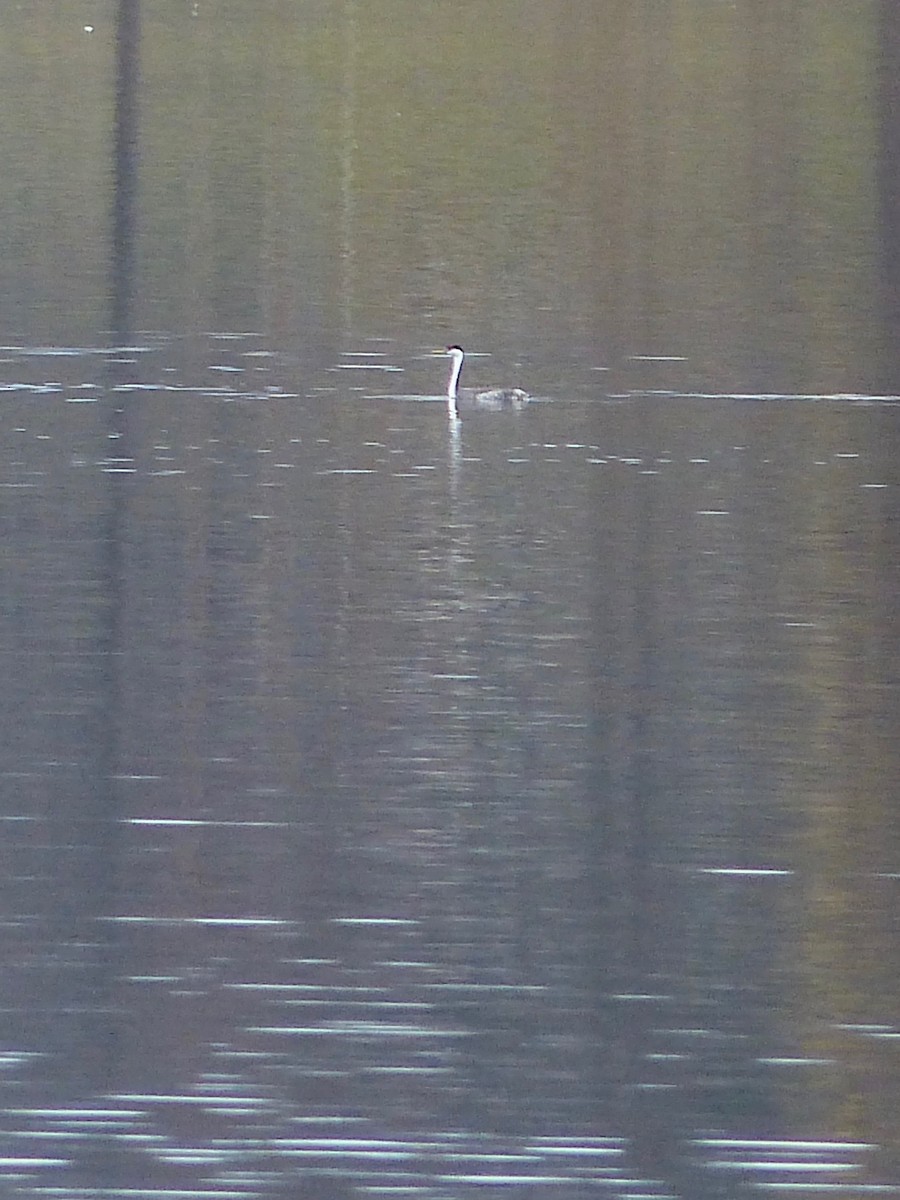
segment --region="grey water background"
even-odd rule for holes
[[[602,3],[597,0],[222,0],[4,4],[0,57],[0,476],[3,690],[0,825],[0,1182],[8,1197],[609,1197],[868,1196],[900,1191],[898,716],[898,102],[900,11],[892,3]],[[523,412],[451,421],[441,397],[448,365],[432,351],[457,340],[469,348],[468,379],[522,384],[537,397]]]

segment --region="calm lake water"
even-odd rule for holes
[[[898,588],[900,7],[860,2],[621,4],[568,0],[221,0],[9,5],[1,48],[0,462],[2,703],[0,1165],[3,1196],[80,1198],[595,1197],[635,1200],[900,1195],[900,941]],[[467,381],[527,386],[535,399],[520,412],[450,417],[443,345],[468,348]]]

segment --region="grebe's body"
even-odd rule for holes
[[[482,390],[458,387],[466,353],[457,345],[447,347],[446,352],[453,360],[447,391],[448,406],[452,415],[458,416],[461,409],[496,411],[507,409],[520,409],[529,399],[528,393],[518,388],[506,388]]]

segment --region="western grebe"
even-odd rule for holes
[[[458,386],[465,358],[464,350],[458,345],[447,346],[445,353],[453,359],[447,391],[448,406],[452,414],[458,416],[460,409],[500,410],[521,408],[529,400],[528,393],[518,388],[507,388],[484,390],[465,388],[461,390]]]

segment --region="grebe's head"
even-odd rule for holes
[[[463,356],[464,352],[460,345],[453,345],[447,346],[445,352],[452,357]]]

